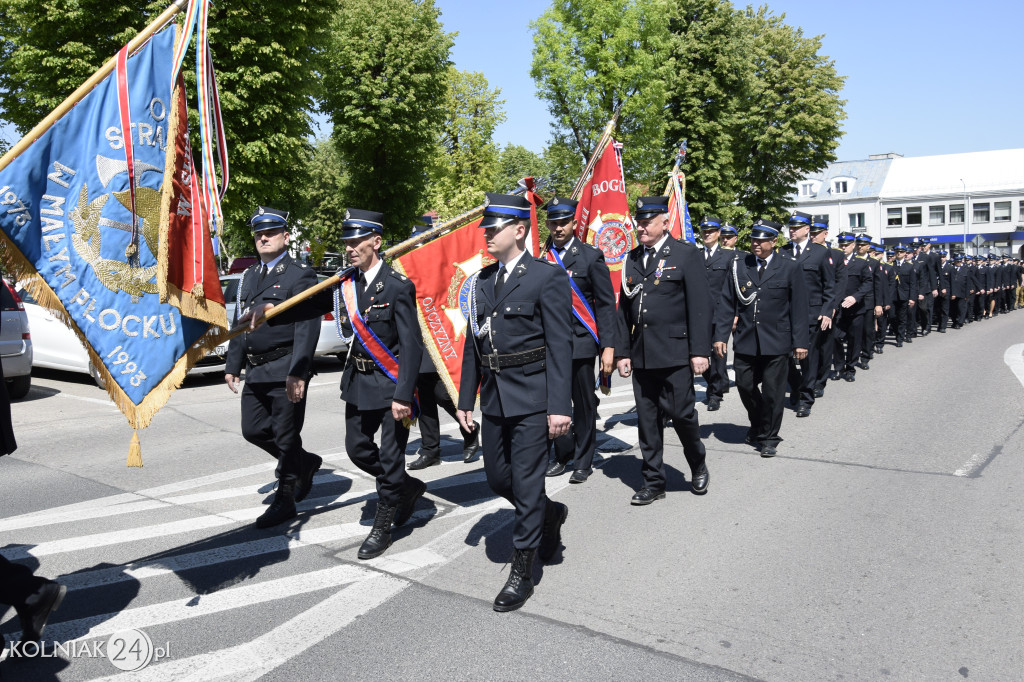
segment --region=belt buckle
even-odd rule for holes
[[[354,356],[353,359],[357,370],[364,373],[367,372],[367,360],[363,358]]]
[[[494,349],[491,354],[483,355],[487,360],[487,365],[490,370],[496,373],[500,373],[500,358],[498,353],[496,349]]]

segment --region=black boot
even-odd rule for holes
[[[374,558],[384,553],[391,545],[392,539],[390,530],[398,507],[389,506],[379,499],[373,526],[371,531],[358,550],[358,558],[364,560]]]
[[[538,555],[542,562],[547,562],[552,558],[561,543],[560,531],[568,516],[568,507],[564,504],[548,500],[545,515]]]
[[[532,569],[536,549],[521,550],[515,549],[509,577],[505,585],[496,598],[493,605],[493,609],[498,612],[506,612],[515,610],[523,606],[533,593]]]
[[[394,519],[394,524],[396,527],[401,526],[410,518],[413,513],[416,502],[426,491],[427,488],[426,483],[419,479],[409,478],[407,489],[403,496],[401,502],[397,507]]]
[[[322,465],[323,461],[320,456],[310,453],[304,453],[302,471],[296,490],[295,497],[295,502],[301,502],[307,497],[312,487],[314,475],[318,472]]]
[[[25,599],[24,604],[15,607],[22,627],[21,643],[41,641],[42,635],[48,619],[51,613],[58,609],[67,591],[66,587],[50,580],[46,580],[44,584]]]
[[[464,449],[463,453],[464,459],[464,463],[471,463],[477,458],[477,453],[481,447],[480,442],[480,424],[474,421],[474,430],[468,437],[464,436]]]
[[[295,477],[285,477],[279,481],[278,487],[273,501],[266,511],[256,520],[256,527],[261,528],[269,528],[289,520],[297,516],[295,501],[295,494],[297,482]]]

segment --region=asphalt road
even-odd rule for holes
[[[699,408],[711,476],[709,495],[691,495],[683,455],[673,434],[668,436],[669,497],[646,508],[628,505],[640,478],[631,387],[619,379],[600,407],[602,466],[585,485],[568,486],[568,475],[549,480],[549,493],[571,509],[555,561],[537,571],[536,594],[520,612],[497,615],[489,605],[507,577],[512,509],[489,493],[480,462],[464,466],[455,423],[444,421],[444,465],[423,471],[430,487],[410,526],[396,532],[393,548],[375,561],[359,562],[355,552],[373,520],[374,486],[343,454],[342,404],[338,397],[339,362],[323,361],[311,389],[304,434],[306,447],[328,460],[292,526],[260,532],[252,524],[271,495],[273,462],[239,436],[239,401],[218,378],[190,378],[141,436],[145,468],[124,467],[132,430],[89,377],[41,372],[28,398],[12,406],[19,451],[1,460],[0,552],[68,585],[69,595],[46,631],[46,640],[64,645],[58,656],[4,660],[0,673],[11,680],[325,679],[507,680],[518,679],[1014,680],[1024,678],[1024,464],[1024,311],[891,347],[852,383],[832,382],[808,419],[784,418],[779,456],[766,460],[741,442],[747,425],[735,389],[715,414]],[[160,657],[142,670],[122,673],[103,653],[108,640],[127,629],[144,630]],[[0,626],[9,641],[19,628],[9,610]]]

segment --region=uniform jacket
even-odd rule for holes
[[[946,263],[941,265],[939,272],[939,286],[938,288],[940,296],[942,295],[942,290],[945,289],[947,293],[945,294],[948,296],[950,287],[951,289],[951,279],[954,268],[952,264],[947,261]]]
[[[705,252],[701,248],[701,256],[704,261],[707,274],[710,294],[712,298],[712,310],[716,309],[721,297],[726,280],[731,276],[731,270],[732,262],[742,254],[735,250],[726,250],[719,245],[710,259],[704,257]]]
[[[839,249],[828,247],[830,252],[835,272],[834,300],[833,313],[833,319],[840,310],[840,304],[846,290],[847,270],[842,266],[845,256],[843,251]]]
[[[319,319],[306,319],[278,325],[262,325],[254,331],[245,333],[230,339],[224,372],[238,376],[246,368],[245,381],[255,383],[284,382],[289,375],[307,379],[313,374],[313,358],[321,327]],[[279,304],[296,294],[318,284],[315,273],[286,254],[276,266],[259,282],[259,271],[262,264],[254,265],[245,270],[240,280],[234,321],[249,308],[267,303]],[[288,354],[257,366],[249,366],[248,356],[262,355],[280,349],[289,349]]]
[[[911,261],[901,260],[893,265],[895,276],[895,293],[894,297],[896,301],[904,301],[917,300],[917,290],[916,269]]]
[[[841,305],[842,301],[848,296],[853,296],[856,302],[851,308],[839,310],[855,314],[863,312],[867,301],[873,293],[873,277],[866,262],[862,259],[851,256],[848,262],[841,260],[840,267],[844,270],[846,277],[845,290],[837,298],[837,305]]]
[[[479,386],[481,411],[490,416],[516,417],[541,412],[558,415],[571,415],[572,316],[570,288],[566,271],[553,263],[533,258],[526,252],[507,277],[499,296],[494,297],[494,283],[499,265],[494,262],[481,270],[475,285],[477,326],[480,330],[489,320],[491,332],[477,339],[470,324],[466,330],[458,405],[461,410],[473,410]],[[482,355],[491,353],[508,354],[531,350],[546,347],[546,357],[517,367],[507,367],[494,372]]]
[[[832,317],[835,306],[835,264],[828,248],[807,240],[796,262],[802,273],[808,300],[808,325],[818,324],[818,316]],[[777,255],[792,260],[794,259],[794,245],[790,243],[779,249]]]
[[[795,348],[809,349],[809,328],[807,322],[808,296],[801,265],[793,259],[776,256],[770,260],[763,274],[759,278],[757,258],[752,253],[737,262],[737,280],[741,290],[737,293],[735,281],[730,281],[723,291],[722,304],[716,312],[715,342],[728,342],[733,316],[738,317],[734,341],[734,352],[747,355],[783,355],[791,353]],[[746,305],[740,299],[740,294],[746,297],[757,294],[752,302]]]
[[[615,296],[608,268],[601,250],[593,245],[582,243],[578,238],[574,238],[569,247],[561,256],[562,263],[590,306],[595,316],[600,344],[599,348],[583,324],[572,314],[570,301],[570,312],[573,336],[573,359],[593,358],[604,348],[614,347],[617,323]]]
[[[973,285],[973,278],[969,270],[966,266],[954,266],[951,275],[950,295],[959,298],[966,298],[972,289]]]
[[[643,262],[644,247],[640,246],[630,251],[624,263],[623,272],[625,286],[620,294],[619,308],[621,324],[619,341],[616,345],[616,357],[630,357],[633,367],[651,369],[689,365],[691,356],[710,357],[712,336],[712,301],[701,249],[669,237],[645,268]],[[642,289],[631,298],[626,295],[626,287],[632,290],[642,285]]]

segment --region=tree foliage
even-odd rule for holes
[[[350,169],[342,192],[347,205],[385,213],[387,236],[404,237],[425,206],[429,155],[435,151],[445,113],[444,108],[452,36],[442,30],[433,0],[345,0],[332,25],[332,47],[324,80],[326,87],[323,108],[335,125],[332,138],[344,167]]]
[[[296,209],[302,223],[293,232],[293,239],[310,243],[311,262],[318,263],[325,252],[338,252],[342,249],[341,228],[346,208],[343,198],[343,189],[347,181],[346,174],[334,145],[329,138],[317,139],[313,144],[308,166],[308,183],[301,191],[301,204]]]
[[[553,118],[553,145],[557,154],[569,149],[586,164],[606,124],[616,111],[621,111],[615,138],[624,143],[623,161],[627,180],[662,181],[665,80],[667,73],[667,6],[664,0],[555,0],[550,8],[530,26],[534,31],[534,48],[531,74]]]
[[[506,119],[503,107],[505,101],[500,98],[500,89],[491,89],[483,73],[459,71],[453,67],[448,70],[447,91],[443,103],[444,119],[442,123],[431,170],[428,197],[430,207],[438,212],[439,219],[443,221],[482,203],[484,191],[492,191],[499,172],[499,150],[493,139],[494,129]]]

